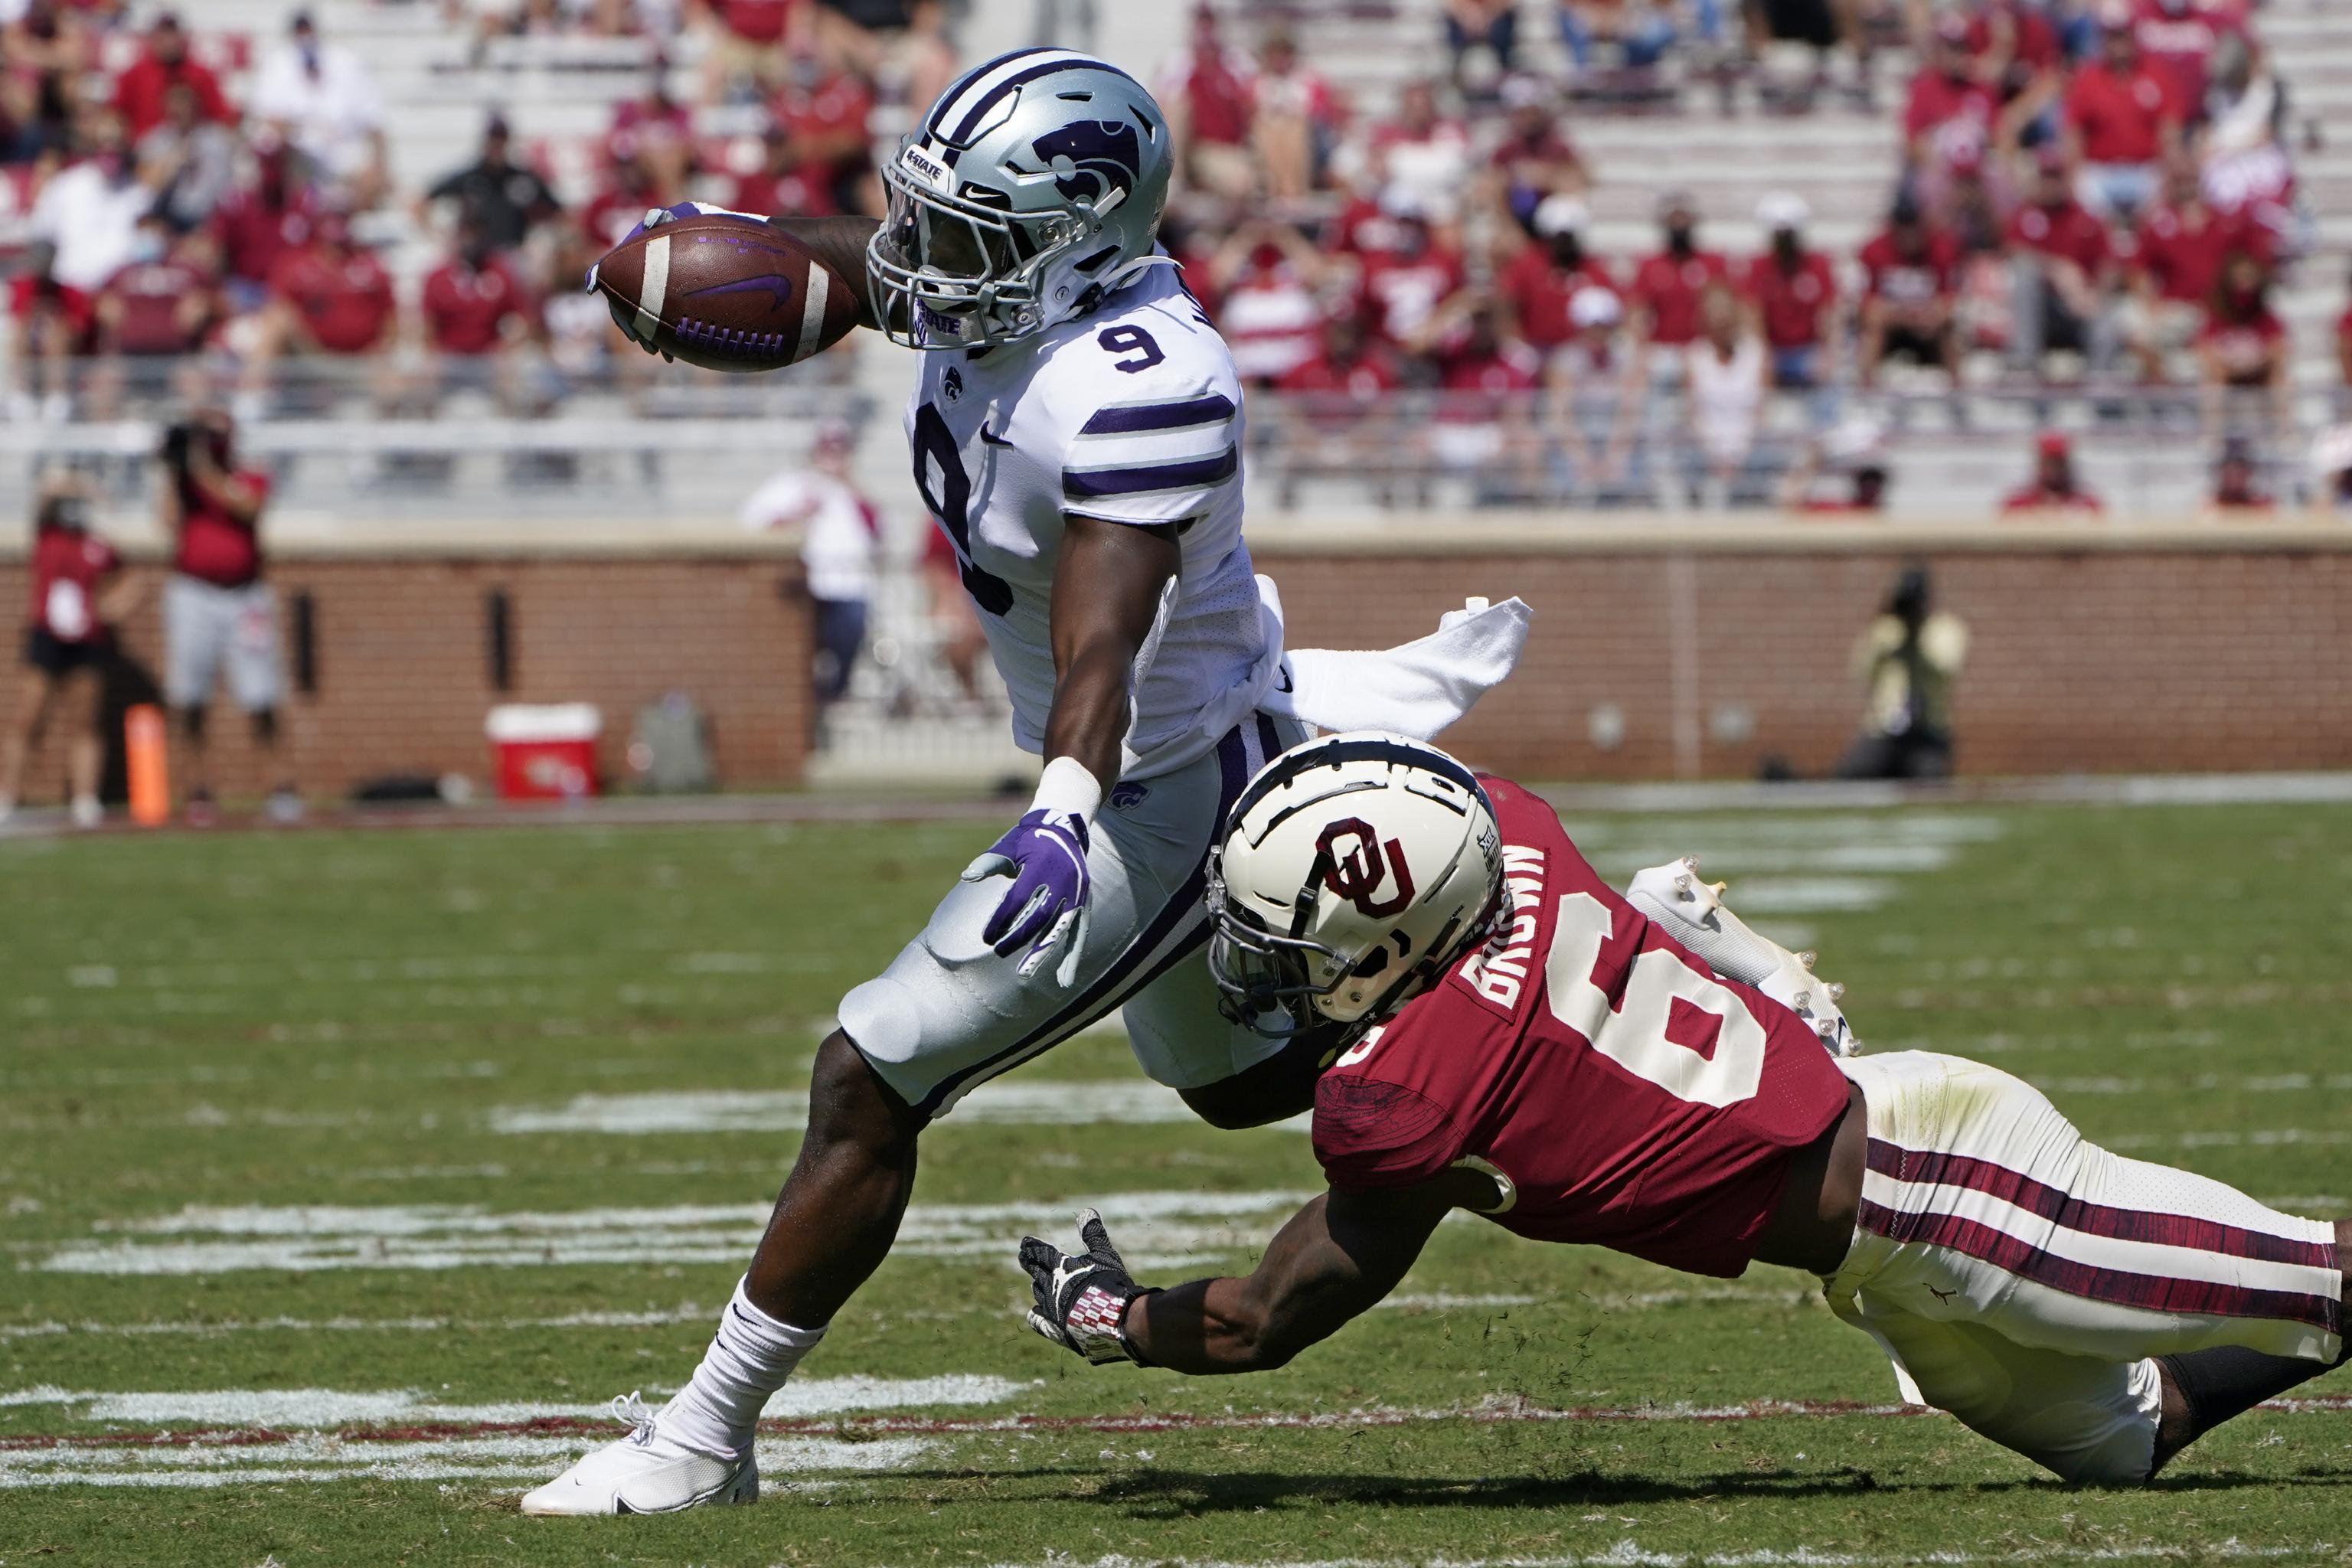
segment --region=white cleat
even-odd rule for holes
[[[1838,1005],[1845,988],[1813,974],[1814,954],[1794,952],[1758,934],[1728,909],[1723,899],[1728,885],[1701,881],[1695,856],[1638,872],[1628,888],[1627,900],[1719,974],[1753,986],[1798,1014],[1815,1032],[1832,1057],[1858,1056],[1862,1048]]]
[[[667,1513],[706,1505],[747,1504],[758,1500],[756,1458],[749,1449],[735,1458],[720,1458],[678,1444],[660,1435],[657,1416],[634,1394],[613,1400],[614,1415],[633,1426],[629,1436],[589,1452],[556,1479],[523,1496],[520,1510],[526,1515],[556,1516]]]

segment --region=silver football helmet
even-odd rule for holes
[[[1151,95],[1130,76],[1098,58],[1064,49],[1033,48],[1010,52],[967,73],[948,89],[883,171],[889,211],[867,250],[868,281],[877,317],[891,342],[921,349],[975,349],[1012,342],[1087,311],[1101,295],[1152,263],[1173,163],[1170,129]]]
[[[1225,1016],[1265,1036],[1285,1037],[1323,1023],[1370,1025],[1390,1015],[1434,982],[1485,938],[1499,908],[1504,885],[1498,826],[1487,795],[1469,770],[1434,747],[1397,735],[1353,731],[1316,740],[1275,758],[1245,787],[1228,816],[1223,838],[1212,853],[1207,899],[1212,925],[1209,963]]]

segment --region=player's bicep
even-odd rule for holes
[[[1056,562],[1049,627],[1057,672],[1064,675],[1087,654],[1106,652],[1123,663],[1131,661],[1150,632],[1166,588],[1181,559],[1173,526],[1141,526],[1071,512],[1066,515],[1064,535]]]

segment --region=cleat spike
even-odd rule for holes
[[[1841,983],[1831,982],[1828,986],[1829,994],[1832,1003],[1842,1002],[1846,987]]]
[[[1719,881],[1710,885],[1710,889],[1719,902],[1727,891],[1727,881]]]
[[[1817,953],[1811,950],[1803,950],[1795,954],[1799,965],[1810,973],[1812,970],[1817,959]]]
[[[1675,879],[1675,887],[1677,894],[1686,898],[1690,896],[1693,884],[1693,879],[1688,874],[1677,876]]]
[[[1696,873],[1698,868],[1699,862],[1696,855],[1685,855],[1678,858],[1678,863],[1689,872]]]
[[[1801,1015],[1809,1014],[1811,1006],[1811,993],[1807,991],[1800,991],[1794,994],[1791,1005],[1792,1010]]]

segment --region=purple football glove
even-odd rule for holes
[[[1025,978],[1041,966],[1058,941],[1064,947],[1055,981],[1065,989],[1073,984],[1086,931],[1090,880],[1087,858],[1091,837],[1085,818],[1071,813],[1041,807],[1030,811],[964,870],[961,879],[971,882],[1003,874],[1013,880],[987,921],[982,934],[999,956],[1009,956],[1026,946],[1017,972]]]

